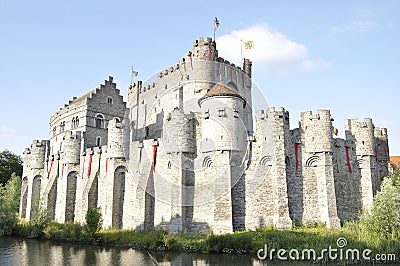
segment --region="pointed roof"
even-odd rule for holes
[[[217,83],[217,84],[202,97],[200,98],[198,102],[200,104],[205,99],[210,97],[219,96],[227,96],[236,97],[241,99],[245,102],[244,103],[246,102],[244,98],[239,94],[235,91],[231,89],[226,85],[220,82]]]

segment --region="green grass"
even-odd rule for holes
[[[282,249],[288,250],[295,249],[299,250],[314,249],[318,254],[324,249],[331,248],[337,248],[337,238],[343,238],[347,239],[347,248],[363,250],[368,248],[372,250],[374,254],[380,253],[400,255],[400,239],[396,237],[390,239],[376,236],[365,231],[359,223],[352,222],[339,229],[329,229],[322,225],[294,228],[290,230],[278,230],[274,227],[262,228],[255,231],[250,230],[221,235],[207,234],[170,234],[163,230],[159,230],[151,232],[136,232],[132,230],[101,229],[93,240],[86,236],[82,226],[78,224],[60,224],[53,221],[48,224],[43,231],[42,237],[55,240],[66,240],[74,242],[83,242],[99,244],[125,246],[141,249],[164,251],[177,251],[211,253],[253,253],[267,245],[269,250],[273,249],[277,250]],[[32,225],[27,222],[21,221],[14,233],[21,236],[29,236]]]

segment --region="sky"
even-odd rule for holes
[[[349,118],[362,119],[366,117],[372,118],[376,127],[388,127],[390,155],[400,155],[400,123],[398,114],[400,75],[400,1],[310,1],[207,1],[91,1],[42,1],[0,0],[0,77],[2,81],[0,101],[0,151],[7,149],[19,154],[35,139],[49,139],[49,117],[74,96],[79,96],[95,88],[111,75],[126,99],[132,65],[139,74],[136,78],[144,81],[165,67],[175,64],[192,48],[193,41],[199,37],[213,37],[213,17],[218,17],[220,25],[216,32],[217,48],[221,57],[240,65],[240,39],[254,41],[254,47],[243,54],[253,61],[253,80],[256,89],[263,94],[269,106],[283,107],[290,112],[292,128],[298,127],[299,113],[307,110],[330,109],[334,120],[334,126],[339,129],[339,137],[344,137],[344,120]]]

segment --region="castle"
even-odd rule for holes
[[[245,58],[240,67],[218,56],[215,40],[200,38],[193,43],[193,48],[176,64],[159,72],[157,77],[145,83],[138,81],[129,86],[126,104],[111,77],[97,88],[78,98],[74,98],[50,118],[50,140],[34,140],[30,148],[25,148],[20,217],[30,220],[37,214],[38,206],[47,209],[48,217],[62,223],[71,222],[84,223],[88,207],[99,208],[104,219],[103,226],[139,230],[165,229],[172,233],[181,232],[207,233],[211,230],[218,234],[273,225],[279,228],[290,228],[293,223],[325,223],[330,228],[339,227],[343,221],[357,220],[363,212],[369,209],[384,177],[388,175],[389,156],[387,130],[383,128],[375,128],[371,119],[345,121],[346,140],[334,137],[330,110],[307,111],[300,114],[299,128],[290,129],[289,112],[282,108],[269,108],[252,112],[252,62]]]

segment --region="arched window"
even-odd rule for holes
[[[72,120],[72,127],[71,125],[72,129],[78,128],[76,127],[79,127],[79,117],[77,116],[75,117],[73,117]]]
[[[65,121],[62,121],[60,124],[60,133],[64,132],[65,128]]]
[[[105,127],[104,122],[105,120],[104,115],[100,114],[97,114],[95,117],[95,127],[98,128],[103,128]]]
[[[52,133],[53,131],[53,136],[57,135],[56,134],[56,125],[55,127],[54,125],[53,129]]]
[[[114,120],[118,123],[122,122],[121,121],[121,119],[117,117],[114,117]]]

